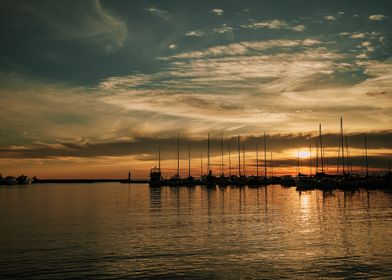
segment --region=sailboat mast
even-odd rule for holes
[[[210,135],[208,132],[208,141],[207,145],[208,144],[207,159],[207,170],[208,168],[207,173],[211,172],[210,171]]]
[[[324,173],[324,165],[323,148],[322,135],[321,128],[321,124],[319,124],[319,140],[320,154],[321,168],[321,172]]]
[[[264,131],[264,177],[267,177],[267,167],[266,160],[267,162],[266,156],[267,158],[266,153],[266,136]]]
[[[342,170],[344,176],[345,174],[345,163],[344,146],[344,140],[343,127],[342,116],[340,119],[341,136],[341,147],[342,151],[341,155],[342,161]]]
[[[316,167],[316,172],[314,173],[318,173],[319,167],[319,144],[317,138],[316,140],[316,164],[315,169]]]
[[[347,161],[346,159],[347,165],[347,173],[352,173],[352,165],[349,151],[348,144],[348,137],[349,136],[345,135],[346,152]]]
[[[259,176],[259,172],[257,171],[259,171],[258,158],[258,144],[256,144],[256,176],[258,177]]]
[[[161,158],[160,145],[158,148],[158,168],[160,172],[161,166]]]
[[[365,156],[366,172],[366,176],[367,176],[369,175],[368,170],[368,160],[367,145],[367,138],[365,134]]]
[[[222,176],[224,174],[223,169],[223,132],[221,135],[221,172]]]
[[[229,142],[228,149],[229,163],[229,175],[231,178],[232,173],[231,175],[231,168],[232,170],[231,163],[231,147]]]
[[[270,153],[270,176],[273,177],[274,175],[273,174],[273,170],[272,155],[272,150]]]
[[[190,145],[188,145],[188,177],[192,176],[191,175],[191,160],[190,149]]]
[[[203,174],[203,160],[202,153],[200,153],[200,178],[202,178]]]
[[[243,149],[243,175],[246,176],[246,172],[245,157],[245,147],[243,143],[242,147]]]
[[[240,152],[241,154],[240,145],[240,137],[238,133],[237,141],[238,155],[238,168],[239,178],[241,175],[241,156]]]
[[[312,146],[310,143],[309,150],[309,176],[311,176],[312,172]]]
[[[179,176],[179,166],[180,150],[179,146],[180,144],[180,139],[179,134],[178,132],[177,143],[177,176]]]

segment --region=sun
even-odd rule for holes
[[[299,151],[298,154],[299,157],[302,158],[306,158],[310,157],[310,152],[308,151]]]

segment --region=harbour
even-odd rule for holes
[[[346,190],[362,188],[369,189],[392,189],[392,173],[390,169],[371,174],[369,172],[367,141],[366,134],[364,138],[364,158],[361,174],[353,172],[351,161],[349,154],[348,136],[344,134],[343,119],[340,117],[340,130],[338,139],[339,145],[336,168],[336,172],[327,174],[327,161],[325,155],[325,145],[323,138],[321,124],[319,124],[318,134],[315,145],[317,151],[312,163],[311,143],[309,150],[309,174],[301,173],[301,164],[299,152],[297,152],[297,174],[276,176],[267,174],[272,174],[272,151],[270,160],[267,165],[267,151],[266,136],[264,132],[262,147],[263,159],[259,160],[259,145],[256,143],[255,156],[255,171],[255,175],[246,175],[247,167],[245,155],[245,145],[241,143],[240,134],[237,135],[237,147],[236,151],[238,163],[237,168],[232,167],[232,152],[229,144],[225,163],[224,148],[224,139],[222,133],[220,139],[220,151],[219,174],[214,175],[210,157],[211,152],[210,133],[207,137],[207,165],[203,167],[203,159],[200,155],[200,177],[191,176],[191,145],[188,146],[188,155],[187,177],[180,177],[180,133],[177,134],[177,152],[176,173],[168,178],[163,176],[161,169],[161,150],[158,146],[157,165],[150,170],[148,179],[132,179],[130,170],[126,179],[40,179],[36,177],[30,178],[24,175],[18,177],[8,176],[4,179],[0,174],[0,185],[8,185],[38,183],[85,183],[116,182],[126,184],[133,184],[148,183],[150,187],[180,187],[184,186],[191,187],[198,186],[215,187],[238,186],[261,187],[273,184],[280,184],[287,187],[296,187],[300,192],[313,189],[328,190],[339,189]],[[225,174],[225,166],[228,166],[228,173]]]

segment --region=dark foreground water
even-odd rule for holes
[[[235,187],[208,189],[200,187],[151,189],[145,185],[125,185],[114,183],[93,184],[57,184],[5,187],[0,187],[0,279],[70,279],[198,278],[245,279],[392,279],[392,195],[381,191],[340,192],[326,193],[316,191],[299,193],[293,188],[288,189],[278,186],[270,186],[256,189]]]

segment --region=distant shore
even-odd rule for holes
[[[91,183],[110,182],[129,183],[129,184],[136,183],[147,183],[150,181],[146,180],[138,180],[118,179],[41,179],[35,178],[32,182],[33,184],[42,183]]]

